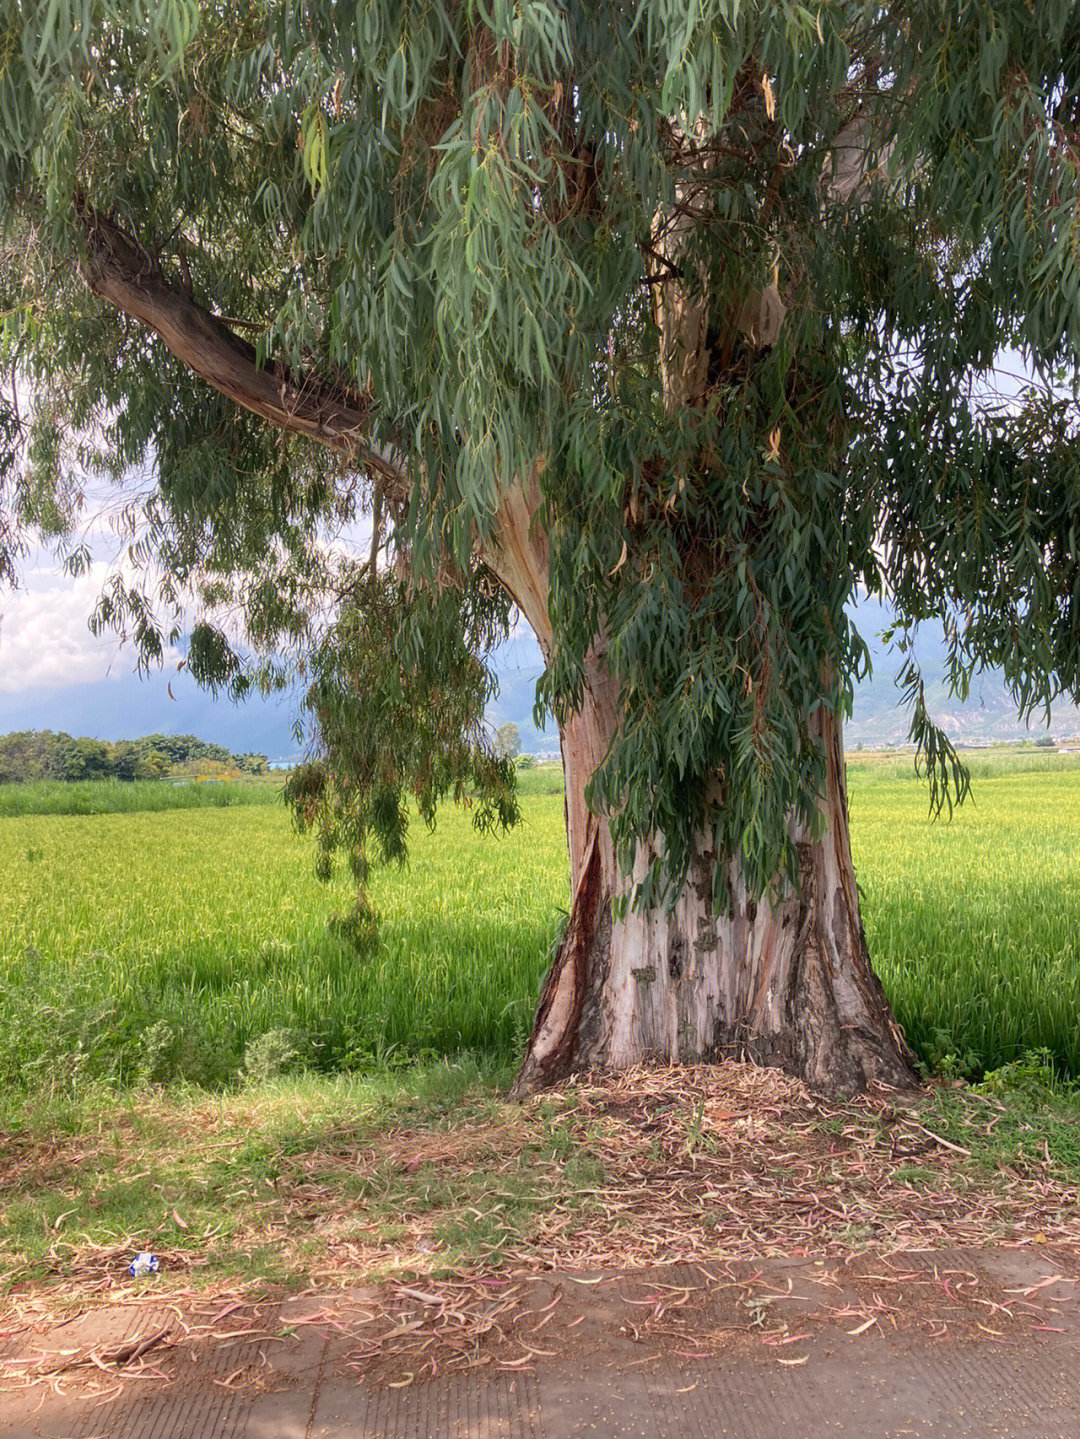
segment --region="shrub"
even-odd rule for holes
[[[244,1056],[244,1068],[247,1078],[253,1083],[260,1083],[284,1073],[293,1072],[306,1066],[311,1054],[311,1042],[303,1032],[292,1028],[276,1028],[261,1034],[247,1045]]]

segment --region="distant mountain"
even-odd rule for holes
[[[495,728],[509,720],[517,725],[523,754],[559,753],[558,731],[551,724],[545,729],[538,729],[532,719],[537,682],[543,671],[543,661],[539,647],[531,634],[523,629],[495,652],[494,665],[499,683],[498,696],[488,707],[487,718]]]
[[[936,723],[956,742],[970,744],[1031,738],[1047,734],[1060,738],[1080,733],[1080,710],[1069,704],[1055,706],[1049,726],[1035,720],[1029,728],[1019,721],[1015,707],[998,670],[987,670],[973,680],[968,700],[962,704],[947,692],[944,636],[939,624],[921,626],[914,650],[925,684],[928,708]],[[872,653],[872,674],[856,688],[853,716],[844,729],[848,744],[885,745],[905,742],[908,730],[908,711],[900,706],[900,693],[894,682],[905,658],[887,649],[880,636],[893,617],[878,601],[864,597],[851,609],[853,620]]]

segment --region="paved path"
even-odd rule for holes
[[[199,1326],[160,1302],[100,1312],[44,1334],[15,1333],[0,1356],[8,1375],[52,1370],[26,1390],[0,1392],[1,1439],[377,1439],[569,1439],[574,1436],[692,1439],[856,1439],[1080,1439],[1080,1266],[1075,1255],[1030,1248],[861,1257],[855,1263],[771,1260],[759,1266],[709,1263],[643,1272],[494,1282],[474,1304],[463,1289],[397,1287],[388,1307],[385,1289],[325,1299],[306,1296]],[[118,1370],[113,1358],[157,1337],[157,1341]]]

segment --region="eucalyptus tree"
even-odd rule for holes
[[[362,882],[369,850],[401,854],[409,792],[429,818],[442,793],[478,794],[484,821],[515,818],[508,772],[478,738],[492,677],[484,658],[518,608],[547,659],[537,702],[558,721],[565,769],[573,905],[518,1082],[522,1092],[579,1066],[745,1053],[838,1089],[909,1078],[911,1060],[868,961],[848,840],[841,725],[867,654],[844,609],[858,587],[890,599],[902,633],[933,615],[946,620],[955,688],[986,662],[1001,666],[1024,712],[1080,691],[1077,446],[1067,394],[1080,344],[1080,6],[1063,0],[779,0],[355,0],[7,0],[0,23],[0,196],[4,353],[34,397],[5,413],[8,554],[29,525],[63,537],[78,506],[78,464],[121,475],[153,458],[155,483],[133,503],[131,566],[102,598],[96,620],[123,626],[152,659],[186,595],[205,606],[188,661],[201,678],[242,688],[251,678],[223,609],[243,613],[248,642],[272,658],[294,651],[306,666],[325,753],[294,784],[297,813],[318,830],[324,859],[341,843]],[[909,669],[912,722],[939,803],[963,784]],[[1034,380],[1006,405],[994,405],[988,385],[1006,346]],[[371,552],[350,558],[326,536],[359,511],[371,512]]]

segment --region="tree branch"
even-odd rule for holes
[[[79,212],[86,231],[88,255],[80,270],[91,292],[156,333],[173,355],[218,392],[283,429],[319,442],[369,473],[385,494],[398,501],[407,498],[408,488],[403,464],[390,452],[369,442],[370,404],[357,392],[328,385],[313,376],[296,377],[278,361],[258,365],[255,349],[219,319],[168,284],[158,261],[147,253],[113,221],[80,204]]]
[[[366,437],[370,421],[370,405],[357,391],[328,385],[314,377],[296,377],[281,363],[258,364],[255,349],[224,322],[169,285],[159,262],[112,220],[77,202],[87,241],[87,258],[79,268],[91,292],[155,333],[178,360],[223,395],[287,431],[305,436],[334,451],[371,476],[378,494],[393,503],[408,503],[411,488],[403,461],[394,451],[373,445]],[[547,537],[533,534],[531,522],[536,509],[535,474],[529,481],[529,498],[522,484],[508,486],[502,497],[498,520],[482,549],[484,559],[541,637],[551,630],[547,620]],[[373,541],[380,533],[377,521]]]

